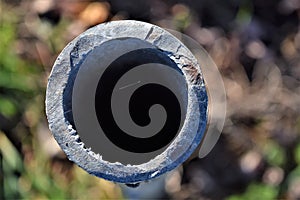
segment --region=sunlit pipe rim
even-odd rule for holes
[[[207,123],[207,118],[208,98],[201,71],[196,59],[188,49],[177,39],[168,32],[158,26],[138,21],[126,20],[124,21],[117,21],[101,24],[90,29],[80,35],[68,44],[63,50],[55,62],[50,76],[48,82],[46,94],[46,112],[50,129],[58,143],[70,160],[74,162],[89,173],[94,175],[111,181],[125,183],[133,183],[151,179],[173,169],[186,160],[194,151],[200,143],[205,131]],[[90,49],[80,52],[79,56],[83,61],[86,57],[86,53],[102,43],[111,39],[130,37],[144,40],[164,51],[177,63],[179,68],[183,73],[187,81],[188,89],[188,105],[186,117],[183,127],[178,135],[175,139],[164,152],[146,163],[138,165],[124,165],[120,163],[111,163],[102,159],[100,155],[95,153],[91,150],[84,148],[84,144],[78,141],[79,136],[70,123],[64,116],[63,101],[63,94],[66,88],[68,78],[72,72],[70,61],[70,53],[80,38],[90,35],[99,36],[99,40],[95,41],[88,41]],[[192,134],[190,130],[196,128],[197,132]],[[194,111],[199,109],[199,113]],[[187,149],[183,153],[182,149]]]

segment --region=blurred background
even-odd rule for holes
[[[209,0],[146,0],[142,1],[130,0],[91,1],[87,0],[0,0],[0,199],[101,199],[144,198],[197,199],[300,199],[300,33],[299,26],[300,8],[300,0]],[[56,57],[68,42],[88,28],[104,21],[132,19],[148,22],[185,33],[201,44],[208,52],[219,68],[223,78],[227,94],[227,116],[224,129],[217,144],[209,155],[202,159],[197,158],[191,159],[182,166],[159,179],[132,189],[91,176],[68,160],[49,132],[44,105],[47,80]]]

